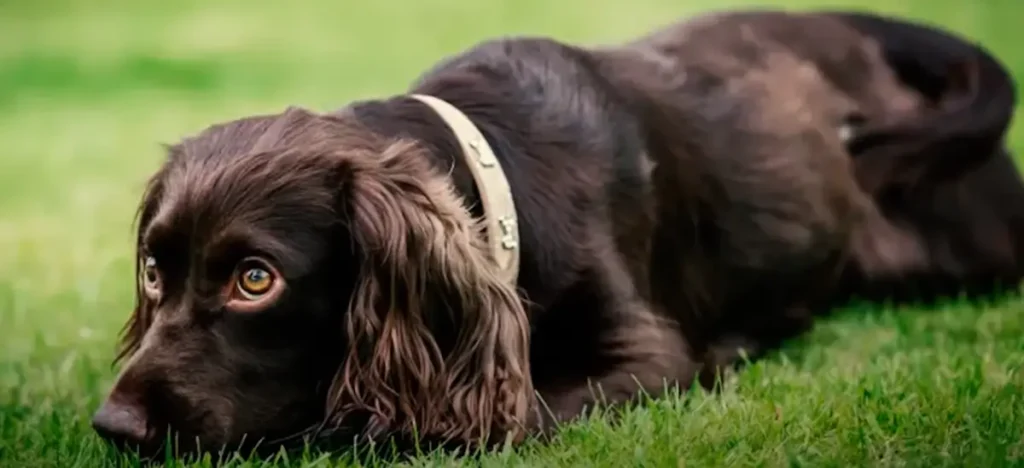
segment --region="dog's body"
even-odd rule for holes
[[[473,219],[486,216],[453,134],[430,108],[406,95],[355,103],[329,116],[296,110],[220,124],[176,146],[143,199],[139,226],[140,302],[127,330],[124,372],[95,423],[109,437],[147,444],[162,423],[207,446],[293,434],[320,422],[369,435],[387,433],[472,443],[512,438],[574,418],[601,399],[612,404],[682,386],[732,360],[737,343],[759,352],[808,327],[814,311],[828,302],[851,257],[873,274],[906,270],[928,254],[916,249],[896,249],[889,222],[860,185],[839,131],[853,112],[886,117],[912,114],[921,108],[916,94],[901,86],[878,50],[864,46],[865,37],[836,19],[807,17],[805,23],[828,35],[830,44],[773,42],[773,21],[732,29],[726,16],[684,24],[621,47],[584,49],[537,37],[488,41],[440,64],[420,78],[409,92],[438,96],[462,110],[485,135],[505,170],[519,215],[522,251],[517,285],[503,283],[495,274]],[[286,285],[262,294],[235,294],[241,281],[269,276]],[[831,80],[844,69],[865,71],[868,82]]]
[[[1004,140],[1016,106],[1016,91],[1013,77],[997,59],[978,45],[934,27],[863,14],[845,13],[832,15],[878,42],[887,62],[903,82],[925,102],[924,110],[909,118],[874,122],[867,118],[850,146],[860,184],[870,193],[888,220],[928,253],[926,263],[906,270],[867,275],[856,261],[848,268],[841,286],[832,295],[836,305],[852,297],[873,300],[928,302],[961,294],[974,297],[1015,291],[1024,276],[1024,184]]]
[[[843,118],[850,129],[846,144],[859,185],[873,200],[882,221],[862,231],[861,249],[853,249],[841,282],[831,291],[830,305],[841,305],[851,298],[892,301],[931,301],[964,293],[972,297],[1014,290],[1024,277],[1024,185],[1004,141],[1016,106],[1016,88],[1008,70],[984,49],[948,32],[924,25],[862,13],[793,14],[758,11],[704,15],[655,34],[653,42],[673,47],[683,35],[692,38],[685,47],[704,50],[708,61],[728,62],[716,75],[752,73],[774,51],[809,62],[824,79],[832,100],[845,100]],[[884,256],[902,265],[876,268]],[[687,67],[693,67],[700,52],[690,52]],[[785,80],[785,73],[774,73],[774,79]]]

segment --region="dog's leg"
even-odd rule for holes
[[[633,306],[617,325],[603,329],[596,354],[591,356],[605,372],[573,380],[553,387],[538,389],[537,424],[542,433],[549,433],[559,425],[573,420],[585,414],[596,406],[613,407],[638,401],[645,396],[656,398],[673,388],[688,389],[700,371],[700,365],[692,359],[683,338],[678,332],[675,325],[659,319],[644,306]],[[596,363],[588,363],[588,368]]]
[[[760,316],[744,317],[744,324],[710,342],[704,351],[702,361],[704,365],[700,377],[701,385],[708,389],[714,387],[718,378],[743,366],[746,361],[756,361],[773,351],[779,349],[782,344],[811,330],[813,326],[814,312],[811,308],[800,304],[781,309],[779,314],[767,314]]]

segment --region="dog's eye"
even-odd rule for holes
[[[154,297],[160,293],[160,277],[155,258],[151,256],[146,256],[143,261],[142,276],[144,289],[147,295]]]
[[[237,282],[237,288],[241,295],[247,299],[251,300],[255,300],[268,293],[274,284],[275,278],[273,274],[267,269],[261,266],[255,265],[243,268]]]
[[[251,257],[244,260],[236,267],[234,275],[229,285],[228,297],[225,306],[228,310],[238,313],[254,313],[262,311],[275,302],[278,297],[283,293],[285,286],[285,280],[270,263],[260,258]]]

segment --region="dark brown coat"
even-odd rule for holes
[[[861,118],[848,145],[862,187],[871,193],[880,210],[917,249],[926,252],[926,260],[905,270],[869,273],[858,262],[852,265],[834,299],[838,303],[852,297],[862,299],[929,302],[962,294],[972,297],[1016,291],[1024,275],[1024,183],[1006,145],[1007,132],[1016,107],[1017,94],[1014,81],[1006,67],[980,45],[935,26],[867,14],[846,12],[831,14],[879,45],[887,63],[905,86],[919,96],[921,106],[918,111],[903,117]]]
[[[855,111],[888,116],[917,109],[916,95],[903,89],[862,35],[830,19],[810,20],[844,54],[817,58],[771,40],[773,32],[710,16],[620,47],[584,49],[543,38],[490,40],[443,61],[420,78],[409,91],[442,97],[462,110],[481,128],[505,168],[520,214],[522,269],[516,286],[502,283],[492,269],[478,229],[478,193],[445,124],[423,103],[402,95],[353,103],[332,114],[295,109],[215,125],[172,147],[167,162],[154,177],[140,207],[138,305],[126,329],[123,372],[93,422],[103,436],[153,450],[169,425],[187,450],[261,441],[264,448],[309,435],[413,437],[467,444],[515,439],[577,417],[597,402],[620,403],[710,376],[715,365],[732,362],[736,343],[762,351],[808,327],[814,309],[830,299],[848,258],[870,258],[872,271],[892,271],[919,260],[909,251],[874,255],[872,241],[890,242],[886,219],[858,182],[839,130]],[[828,68],[862,71],[866,79],[843,84],[829,79]]]

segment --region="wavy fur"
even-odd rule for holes
[[[363,253],[359,277],[347,316],[346,331],[351,347],[331,389],[329,401],[336,422],[357,411],[370,414],[369,432],[391,431],[465,441],[484,441],[498,433],[519,439],[533,393],[528,364],[528,317],[514,286],[501,281],[490,259],[479,223],[471,217],[442,175],[432,174],[423,157],[409,157],[420,150],[411,142],[399,141],[373,157],[347,159],[349,175],[345,196],[352,235]],[[453,343],[440,341],[439,327],[454,327]],[[454,316],[441,318],[430,314],[449,309]]]

